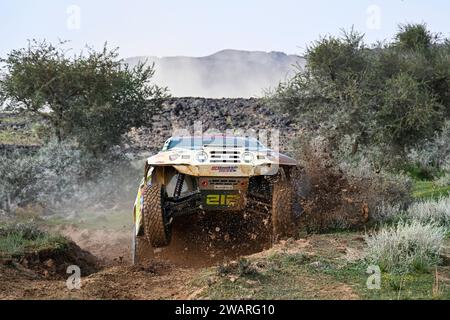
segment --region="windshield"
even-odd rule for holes
[[[200,149],[203,147],[211,147],[234,148],[245,148],[249,150],[262,150],[267,148],[254,138],[237,137],[213,136],[211,137],[175,137],[170,140],[166,150],[169,150],[175,148],[181,148],[185,149],[194,150]]]

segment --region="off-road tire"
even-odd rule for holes
[[[295,234],[295,228],[296,220],[294,216],[293,204],[294,198],[294,190],[293,185],[283,169],[281,167],[278,175],[275,179],[272,185],[272,209],[271,216],[273,236],[276,240],[280,238],[293,237]]]
[[[163,186],[159,184],[154,184],[150,186],[145,186],[142,192],[144,198],[143,201],[143,208],[142,212],[144,225],[144,234],[148,242],[155,248],[167,246],[170,242],[171,234],[171,227],[164,215],[163,207],[164,203],[164,196],[165,192]]]
[[[132,241],[132,257],[131,255],[132,263],[133,265],[137,265],[143,263],[149,252],[150,246],[146,238],[143,236],[136,235],[136,227],[135,224],[133,228]]]

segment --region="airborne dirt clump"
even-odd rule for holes
[[[373,223],[377,223],[380,203],[395,204],[406,208],[411,202],[411,183],[407,177],[400,175],[394,175],[382,170],[374,168],[362,160],[349,164],[342,160],[339,156],[322,137],[318,136],[308,141],[301,141],[297,151],[298,158],[303,171],[297,179],[299,186],[302,207],[304,212],[300,218],[299,225],[308,232],[324,232],[336,230],[360,229]]]
[[[369,215],[369,207],[367,201],[363,196],[362,185],[352,184],[347,177],[334,163],[334,162],[328,150],[318,150],[307,144],[301,155],[302,159],[303,171],[302,176],[297,177],[298,183],[302,186],[304,195],[301,201],[304,212],[300,219],[300,225],[309,232],[320,232],[331,230],[353,228],[358,228],[364,225],[368,221]]]
[[[270,224],[267,219],[262,219],[248,213],[236,214],[217,212],[218,213],[202,214],[197,216],[185,217],[181,217],[175,223],[173,227],[173,238],[171,244],[166,248],[159,249],[155,250],[155,257],[170,261],[178,265],[192,267],[204,267],[213,265],[216,263],[261,251],[271,246],[270,228]]]

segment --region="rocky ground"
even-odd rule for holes
[[[125,147],[128,152],[155,152],[159,150],[166,139],[173,135],[187,133],[193,134],[200,125],[203,132],[218,133],[224,134],[229,133],[249,132],[263,133],[263,130],[280,130],[280,147],[284,152],[291,149],[290,143],[293,137],[298,133],[298,129],[287,115],[278,114],[264,106],[260,99],[227,98],[217,99],[186,97],[188,98],[170,98],[164,104],[162,110],[153,116],[152,126],[132,130],[128,135],[129,140]]]
[[[271,145],[271,130],[279,130],[279,148],[286,153],[293,152],[291,143],[299,131],[296,126],[287,115],[277,113],[265,106],[261,99],[253,98],[248,99],[240,98],[225,98],[219,99],[187,97],[185,98],[170,98],[165,101],[161,110],[155,113],[151,123],[147,126],[131,130],[127,135],[122,150],[133,155],[138,155],[158,152],[163,144],[170,136],[178,134],[195,134],[199,129],[203,132],[225,134],[254,134],[258,137],[267,138]],[[0,112],[0,151],[12,151],[17,149],[36,150],[39,146],[40,142],[35,131],[34,127],[40,120],[30,116],[26,117],[12,113]]]

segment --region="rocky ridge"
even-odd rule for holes
[[[247,99],[241,98],[225,98],[220,99],[188,97],[184,98],[171,98],[165,101],[161,111],[154,114],[151,126],[131,130],[127,135],[128,141],[124,148],[129,152],[142,152],[155,153],[161,148],[165,140],[173,135],[198,133],[200,127],[202,132],[226,134],[242,132],[246,133],[251,132],[261,133],[273,130],[279,130],[280,149],[285,152],[292,152],[291,140],[298,133],[298,129],[294,123],[287,115],[279,114],[266,107],[260,99],[252,98]]]

